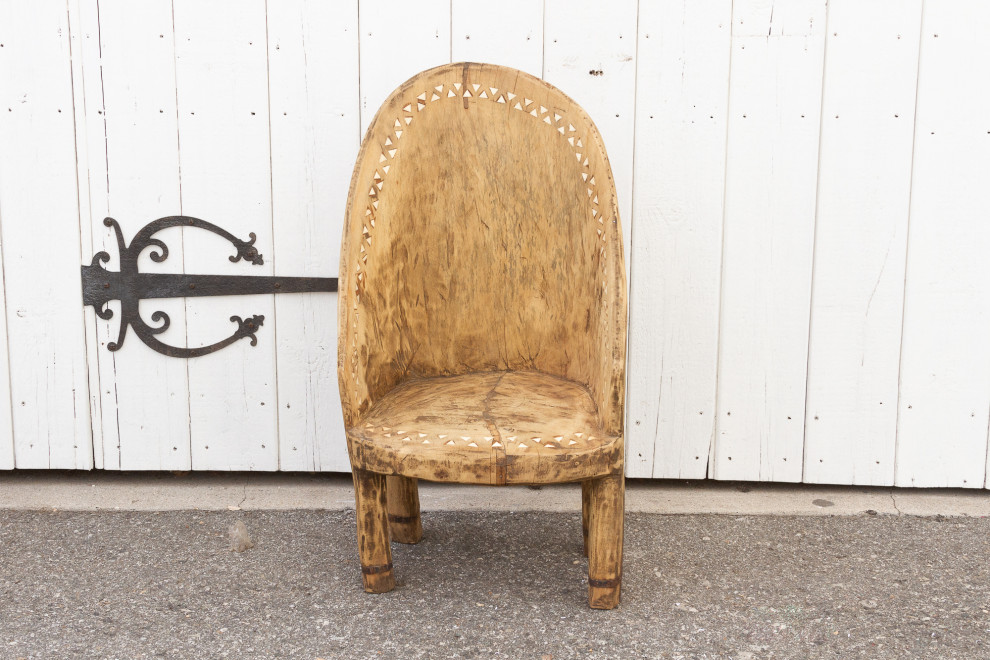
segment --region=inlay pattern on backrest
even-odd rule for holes
[[[357,326],[369,249],[374,240],[381,194],[388,180],[389,171],[401,148],[402,136],[418,117],[440,103],[463,102],[506,104],[519,113],[519,119],[525,121],[538,121],[544,124],[569,146],[578,164],[581,179],[587,194],[587,216],[590,226],[594,226],[598,239],[596,260],[602,273],[601,285],[604,293],[608,288],[606,253],[607,231],[611,222],[606,220],[606,211],[600,203],[597,180],[588,153],[588,132],[578,119],[566,117],[564,110],[550,108],[534,100],[517,94],[510,90],[478,83],[464,84],[456,81],[440,84],[408,96],[408,101],[401,106],[401,115],[391,118],[391,129],[385,137],[378,158],[378,164],[367,183],[367,198],[361,237],[360,258],[354,266],[353,305],[355,316],[352,326]],[[348,353],[351,377],[358,383],[360,363],[357,339],[354,335]]]
[[[602,140],[587,113],[556,88],[527,74],[496,65],[461,63],[425,71],[398,88],[380,108],[366,134],[351,182],[342,256],[338,367],[346,419],[353,424],[380,398],[405,379],[494,371],[536,371],[585,385],[599,411],[605,436],[619,433],[623,416],[625,299],[622,251],[614,184]]]

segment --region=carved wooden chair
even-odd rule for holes
[[[626,305],[622,241],[613,181],[603,142],[588,115],[557,88],[522,72],[494,65],[463,63],[439,67],[416,75],[395,91],[378,111],[363,141],[351,182],[340,269],[338,376],[356,499],[358,544],[365,591],[379,593],[395,587],[389,539],[412,544],[422,539],[417,480],[493,485],[582,482],[585,550],[589,560],[589,600],[592,608],[615,608],[620,594],[624,512],[623,443]]]

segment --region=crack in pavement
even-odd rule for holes
[[[243,483],[242,499],[238,502],[237,506],[239,509],[242,507],[248,496],[247,493],[248,482],[248,478],[245,478],[244,485]]]
[[[895,495],[892,489],[889,493],[894,509],[897,511],[897,515],[900,516],[905,515],[900,509],[897,504]]]

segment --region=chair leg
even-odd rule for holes
[[[392,590],[395,585],[388,528],[386,494],[386,480],[384,475],[357,469],[353,469],[355,494],[358,544],[364,590],[370,593],[382,593]]]
[[[387,476],[387,497],[389,526],[393,540],[405,544],[416,544],[423,538],[422,525],[421,521],[417,479],[398,476]]]
[[[595,609],[611,609],[619,605],[621,586],[624,515],[624,476],[620,474],[590,480],[589,533],[589,606]]]
[[[591,482],[587,480],[582,482],[582,522],[583,550],[584,556],[588,557],[589,551],[588,547],[589,527],[589,517],[591,497]]]

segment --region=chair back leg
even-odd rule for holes
[[[583,555],[588,558],[589,552],[589,518],[591,498],[591,480],[586,480],[582,482],[582,525],[583,547]]]
[[[392,540],[406,544],[416,544],[421,540],[423,535],[418,492],[418,479],[399,476],[387,476],[387,491],[388,519]]]

